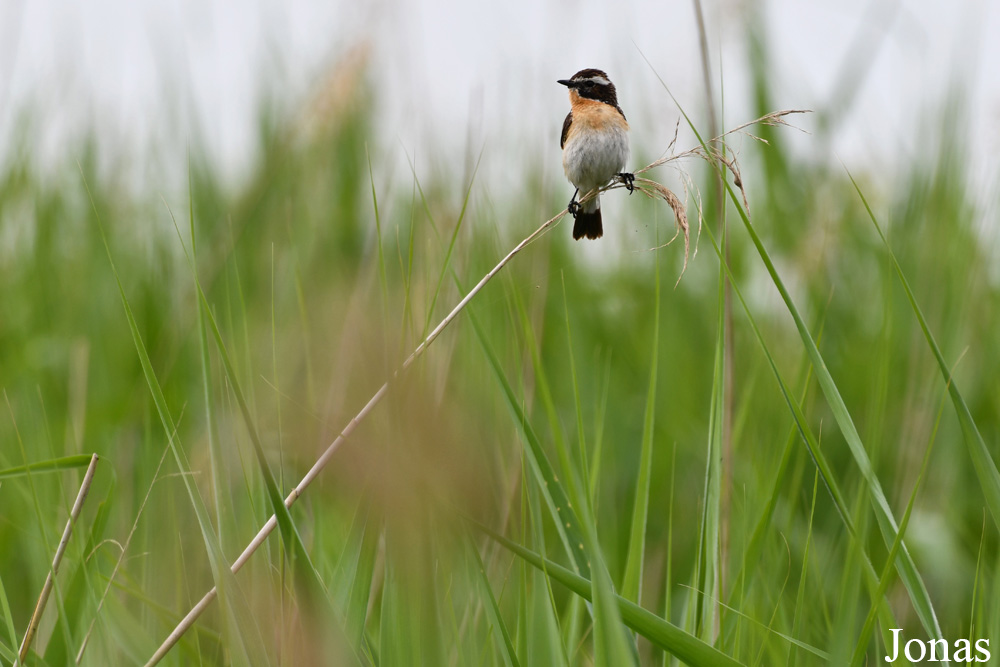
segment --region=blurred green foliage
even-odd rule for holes
[[[182,615],[213,585],[203,543],[177,472],[193,476],[231,561],[271,514],[244,426],[214,348],[202,368],[194,283],[184,255],[197,243],[198,274],[285,492],[460,296],[449,270],[468,288],[522,236],[564,206],[565,191],[540,191],[536,165],[525,164],[524,197],[508,216],[482,195],[482,184],[435,175],[388,187],[380,166],[394,149],[377,145],[370,119],[374,102],[361,85],[317,122],[281,117],[263,123],[256,169],[243,185],[227,189],[206,157],[193,150],[189,166],[195,240],[190,238],[186,196],[130,189],[123,174],[99,166],[96,142],[68,151],[65,165],[42,171],[28,150],[14,150],[0,169],[0,380],[9,407],[0,421],[0,469],[90,451],[103,457],[96,483],[68,551],[31,664],[64,664],[77,653],[94,619],[84,664],[126,664],[145,661]],[[338,664],[353,652],[329,625],[364,621],[356,655],[383,664],[502,664],[507,657],[468,547],[462,513],[568,566],[523,454],[522,428],[510,415],[483,347],[491,347],[551,461],[556,439],[600,449],[592,506],[602,560],[620,587],[627,557],[650,368],[656,288],[653,251],[596,260],[571,241],[564,222],[516,258],[477,298],[350,439],[291,513],[340,616],[305,603],[276,537],[237,577],[255,614],[255,625],[235,627],[214,606],[167,661],[238,662],[240,638],[260,636],[273,664]],[[787,147],[785,129],[764,127],[757,133],[770,143],[744,151],[742,170],[754,224],[815,336],[898,518],[910,496],[946,390],[881,244],[846,174],[823,155],[801,155]],[[714,547],[727,601],[740,586],[739,624],[716,644],[743,663],[822,662],[781,635],[838,656],[849,654],[871,603],[848,533],[821,485],[813,503],[813,462],[792,432],[793,421],[742,311],[733,316],[731,448],[721,544]],[[1000,446],[1000,288],[995,281],[996,244],[969,189],[967,138],[957,99],[928,130],[923,154],[900,162],[894,187],[877,173],[854,173],[871,199],[990,451]],[[705,239],[686,276],[671,290],[682,261],[679,243],[658,251],[661,275],[655,427],[641,600],[644,607],[712,641],[713,631],[691,626],[688,605],[702,524],[718,307],[717,258]],[[998,542],[953,412],[946,405],[906,537],[947,638],[1000,637]],[[866,490],[826,404],[808,377],[804,349],[751,244],[729,210],[731,266],[787,383],[807,397],[802,407],[856,513],[865,554],[880,572],[888,552],[871,520]],[[588,606],[513,556],[472,532],[515,654],[522,664],[589,664],[594,651]],[[24,632],[82,473],[61,471],[0,481],[0,578],[18,638]],[[96,209],[191,468],[177,471],[153,407],[97,226]],[[667,208],[632,196],[626,210],[648,249],[674,233]],[[770,497],[789,436],[794,444],[758,561],[746,562],[748,543]],[[906,594],[897,580],[886,596],[906,636],[922,636]],[[764,54],[756,55],[757,115],[771,111]],[[636,654],[643,664],[659,664],[662,654],[641,639]],[[0,661],[8,662],[17,643],[0,631]],[[460,218],[463,226],[445,272],[448,243]],[[706,224],[716,225],[715,202],[704,195]],[[128,547],[105,601],[104,592],[124,545]],[[555,421],[544,411],[542,391],[551,392]],[[703,194],[713,191],[705,170],[698,169]],[[529,342],[538,346],[541,370],[532,363]],[[884,648],[872,641],[869,658],[880,660]],[[465,321],[470,314],[481,324],[483,338]]]

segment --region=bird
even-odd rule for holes
[[[602,237],[603,229],[599,196],[581,205],[576,200],[578,193],[583,195],[603,186],[616,177],[625,184],[631,194],[634,188],[634,175],[623,171],[629,156],[628,122],[617,100],[616,88],[604,70],[590,68],[579,71],[570,78],[556,81],[568,88],[571,110],[564,120],[560,142],[563,153],[563,166],[566,177],[576,189],[567,208],[575,220],[573,234],[575,241],[581,238],[596,239]]]

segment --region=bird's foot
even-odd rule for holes
[[[579,203],[574,199],[568,204],[567,209],[569,214],[576,218],[581,208]]]
[[[632,173],[623,172],[616,175],[619,181],[624,184],[630,194],[634,193],[635,185],[634,187],[635,175]]]

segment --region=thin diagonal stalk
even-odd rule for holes
[[[48,574],[19,650],[19,661],[24,662],[54,584],[54,577],[58,570],[73,530],[76,521],[79,516],[91,486],[99,458],[97,454],[93,454],[71,511],[66,523],[61,539],[57,548]]]

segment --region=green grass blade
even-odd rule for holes
[[[521,543],[531,544],[542,553],[546,553],[542,516],[538,501],[532,498],[538,494],[535,485],[525,483],[528,478],[526,455],[522,448],[519,459],[520,467],[520,513]],[[518,612],[515,629],[516,654],[526,658],[528,654],[529,628],[529,601],[530,593],[529,580],[536,581],[540,575],[526,564],[521,562],[518,574],[519,585]]]
[[[724,293],[726,280],[725,269],[720,262],[717,302],[717,332],[715,345],[708,439],[706,449],[705,479],[703,496],[704,500],[700,531],[699,554],[695,579],[696,585],[691,592],[695,616],[702,638],[711,641],[715,639],[718,619],[716,607],[710,601],[719,599],[718,590],[721,571],[720,554],[720,532],[723,422],[726,360],[725,301]]]
[[[369,517],[365,529],[358,560],[353,579],[349,601],[346,608],[346,627],[347,635],[353,646],[361,648],[364,638],[364,632],[381,530],[381,523],[378,517]]]
[[[495,639],[506,667],[520,667],[510,635],[504,622],[498,605],[485,571],[485,566],[475,545],[469,537],[468,542],[468,549],[474,556],[474,565],[479,583],[486,602],[485,609],[490,622],[494,630]]]
[[[742,664],[712,646],[621,596],[614,595],[623,623],[656,645],[692,666],[733,667]],[[550,577],[584,599],[592,600],[592,585],[590,581],[547,559],[509,540],[481,525],[474,524],[481,530],[504,547],[535,567],[546,571]]]
[[[932,333],[890,245],[867,200],[851,174],[847,173],[864,205],[886,249],[927,342],[937,362],[959,420],[960,427],[988,507],[996,523],[1000,526],[1000,473],[971,414],[967,405],[952,376],[949,368]]]
[[[588,531],[588,553],[592,561],[590,589],[592,594],[594,627],[594,651],[596,664],[621,666],[638,665],[638,658],[633,644],[628,643],[623,624],[622,612],[617,603],[621,598],[614,593],[613,586],[596,538],[592,531]],[[555,573],[548,571],[548,576],[557,578]]]
[[[12,467],[5,469],[0,469],[0,480],[45,472],[55,472],[78,468],[86,468],[90,462],[93,454],[82,454],[56,458],[24,465]]]
[[[201,366],[202,394],[204,404],[210,463],[216,522],[216,530],[221,544],[225,544],[223,517],[231,507],[223,491],[222,473],[221,469],[223,459],[217,433],[214,405],[211,390],[211,369],[209,357],[207,336],[202,309],[196,308],[196,324],[198,332],[199,356]],[[197,280],[197,239],[195,227],[194,200],[194,191],[189,158],[188,169],[189,230],[191,242],[191,254],[190,269],[195,280]],[[167,207],[172,219],[174,214]]]
[[[560,277],[563,298],[564,312],[564,319],[566,327],[567,346],[571,383],[573,391],[576,418],[578,457],[580,461],[580,469],[582,478],[587,484],[589,491],[587,498],[592,512],[594,502],[597,477],[597,469],[592,469],[588,462],[586,439],[586,432],[583,420],[583,411],[580,394],[570,320],[569,303],[566,292],[565,275],[562,271]],[[595,439],[594,462],[599,465],[601,451],[601,434],[599,426],[595,431]],[[599,411],[597,418],[599,422],[603,416]]]
[[[407,656],[404,649],[407,645],[404,629],[404,610],[400,608],[405,606],[396,573],[396,566],[391,560],[387,560],[385,566],[385,583],[382,591],[379,638],[380,642],[379,654],[387,665],[405,664]]]
[[[537,388],[537,394],[545,411],[562,478],[565,482],[567,495],[572,498],[578,496],[575,481],[579,474],[574,470],[556,405],[551,392],[549,379],[542,360],[538,342],[535,339],[535,330],[523,302],[515,288],[511,292],[522,327],[523,336],[530,355]]]
[[[875,600],[880,599],[885,595],[892,580],[892,566],[909,522],[918,491],[926,473],[934,445],[944,406],[944,397],[942,401],[935,422],[928,445],[925,451],[920,470],[915,481],[913,489],[901,520],[899,532],[891,547],[886,561],[886,565],[881,575]],[[872,605],[867,616],[861,632],[855,644],[855,651],[850,665],[856,667],[865,664],[867,647],[873,630],[877,614],[877,605]]]
[[[594,445],[591,453],[589,466],[590,474],[588,485],[589,498],[593,507],[596,498],[603,452],[604,432],[604,425],[607,413],[611,373],[611,357],[609,353],[605,362],[603,376],[601,398],[595,410],[594,423]],[[581,436],[581,449],[586,449]],[[571,353],[570,358],[574,359]]]
[[[349,601],[356,571],[360,562],[364,539],[373,515],[370,493],[367,489],[361,493],[361,499],[356,508],[345,543],[341,550],[334,572],[331,578],[330,591],[332,597],[337,604],[345,608]]]
[[[383,310],[384,326],[389,326],[388,313],[389,300],[388,287],[388,281],[384,253],[381,220],[378,204],[378,199],[375,186],[370,153],[366,144],[365,151],[367,162],[376,230],[377,257]]]
[[[471,193],[485,149],[485,144],[477,160],[466,189],[461,210],[458,217],[443,260],[440,274],[437,280],[425,321],[422,335],[424,339],[430,329],[436,304],[446,276],[451,266],[451,260],[457,239],[465,217]],[[420,192],[427,215],[431,216],[428,204],[421,187]]]
[[[830,662],[830,655],[826,652],[812,645],[797,639],[793,636],[778,631],[766,624],[761,622],[741,611],[731,606],[721,602],[715,601],[728,612],[743,619],[767,632],[769,634],[777,637],[812,654],[828,663]]]
[[[537,658],[542,650],[541,659],[546,664],[568,667],[571,662],[565,646],[578,644],[579,621],[583,615],[581,609],[570,609],[570,622],[560,625],[558,608],[550,579],[544,571],[539,571],[522,562],[521,566],[522,592],[525,613],[517,620],[528,625],[523,632],[526,641],[523,656]],[[532,544],[539,553],[546,553],[546,539],[541,504],[538,500],[537,485],[522,484],[522,544]],[[526,480],[525,457],[521,455],[521,478]],[[582,601],[574,596],[570,606],[579,605]],[[544,587],[544,599],[540,591]],[[527,614],[529,608],[533,616]],[[529,580],[532,585],[528,591]],[[528,647],[533,649],[529,654]]]
[[[4,624],[4,628],[7,632],[10,644],[10,649],[5,644],[0,650],[0,654],[6,660],[13,664],[19,664],[17,652],[18,642],[17,634],[14,626],[13,619],[2,576],[0,576],[0,611],[2,613]]]
[[[660,313],[660,287],[659,252],[655,255],[655,295],[652,348],[650,362],[650,373],[647,393],[640,454],[628,549],[621,591],[624,597],[640,604],[641,588],[651,481],[656,402],[656,386],[658,371],[658,360]]]
[[[611,577],[607,568],[599,540],[595,521],[585,494],[581,491],[575,499],[580,509],[578,513],[585,542],[585,550],[591,575],[590,586],[592,596],[594,661],[598,665],[612,665],[616,666],[638,665],[637,647],[627,634],[622,620],[621,611],[616,603],[619,598],[614,591]],[[547,572],[547,576],[552,577],[553,573]]]
[[[792,636],[797,636],[801,633],[806,603],[806,584],[809,567],[810,549],[812,545],[816,505],[819,483],[819,473],[815,470],[812,492],[812,496],[807,531],[804,544],[802,559],[802,565],[799,578],[792,628]],[[797,654],[791,646],[787,661],[788,667],[795,667]],[[873,611],[877,611],[879,607],[878,602],[884,595],[884,590],[882,595],[874,597],[875,602],[872,606]]]
[[[669,621],[672,612],[673,602],[673,573],[674,569],[673,562],[674,518],[674,504],[676,488],[676,442],[671,449],[671,456],[669,496],[667,515],[666,555],[664,568],[663,605],[662,603],[663,618]],[[666,667],[668,663],[668,655],[663,652],[660,662],[661,667]]]

